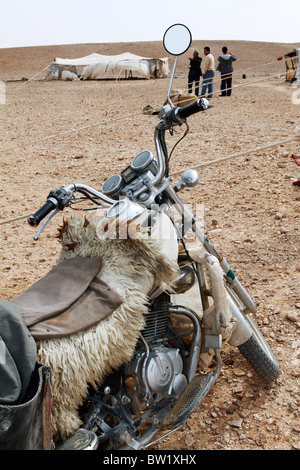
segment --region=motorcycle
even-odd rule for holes
[[[257,311],[257,306],[234,274],[224,256],[218,253],[200,227],[193,212],[181,200],[178,193],[185,188],[194,188],[199,182],[198,172],[190,169],[184,171],[180,181],[174,185],[169,173],[170,156],[167,151],[165,133],[185,124],[189,116],[213,108],[204,97],[186,106],[174,106],[170,95],[178,59],[191,45],[192,37],[188,27],[176,23],[164,33],[164,48],[175,58],[167,98],[167,104],[162,107],[154,137],[157,158],[148,150],[139,153],[121,174],[111,176],[104,182],[101,192],[85,184],[75,183],[50,192],[45,204],[28,218],[28,223],[35,228],[48,216],[34,238],[38,239],[43,229],[57,213],[84,201],[90,201],[101,214],[94,225],[86,216],[81,218],[82,226],[64,224],[60,231],[67,269],[58,275],[50,272],[38,286],[40,308],[54,302],[60,282],[65,296],[72,291],[71,305],[74,300],[74,291],[90,288],[89,295],[99,287],[108,307],[100,323],[98,317],[87,325],[91,304],[81,299],[75,314],[67,312],[74,324],[65,326],[63,317],[54,317],[55,321],[39,324],[36,318],[28,323],[36,298],[37,290],[11,304],[21,308],[26,304],[25,323],[34,337],[43,344],[43,351],[52,343],[60,356],[62,341],[54,339],[64,335],[75,339],[74,344],[82,364],[88,356],[95,355],[93,367],[104,366],[103,376],[92,377],[91,369],[86,365],[87,381],[77,412],[80,419],[73,433],[60,434],[60,438],[53,441],[53,419],[64,422],[62,407],[54,417],[53,398],[69,382],[68,401],[81,385],[60,374],[55,381],[56,368],[68,371],[74,358],[69,348],[60,367],[51,359],[48,364],[37,362],[30,379],[31,391],[17,404],[0,404],[0,447],[6,449],[23,449],[94,450],[99,449],[142,450],[182,427],[216,382],[222,368],[221,353],[224,342],[238,348],[247,361],[265,381],[274,381],[281,373],[278,362],[252,317]],[[119,286],[127,280],[127,284],[142,282],[143,292],[139,298],[126,286],[131,298],[130,314],[117,333],[121,316],[116,316],[113,325],[109,325],[114,311],[118,311],[126,296]],[[97,244],[104,243],[100,258],[90,251],[82,253],[82,246],[91,247],[89,230],[92,226],[97,235]],[[83,328],[91,334],[99,333],[96,351],[91,353],[91,336],[84,336],[85,351],[78,338]],[[126,332],[136,321],[130,352],[125,353]],[[99,269],[110,273],[102,278],[103,286],[89,284]],[[118,267],[111,265],[117,246],[125,257]],[[112,272],[119,274],[123,268],[122,279],[113,280]],[[191,232],[197,242],[189,246],[188,237]],[[109,238],[117,241],[113,249],[106,243]],[[208,366],[213,357],[215,361],[213,372]],[[85,260],[94,264],[85,270]],[[99,356],[105,348],[108,352],[107,357]],[[103,332],[107,327],[111,328],[105,338]],[[56,396],[56,400],[64,402],[64,396]],[[140,301],[139,314],[134,311]],[[86,273],[92,273],[86,283]],[[50,289],[52,280],[56,290]]]

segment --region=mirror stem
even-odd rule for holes
[[[171,77],[168,91],[168,95],[167,98],[169,103],[172,108],[174,107],[174,104],[173,104],[171,99],[170,96],[171,91],[174,78],[175,74],[175,71],[177,66],[178,56],[175,56],[175,58],[172,73]]]

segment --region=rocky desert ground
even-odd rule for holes
[[[171,172],[176,183],[186,167],[198,167],[200,178],[199,186],[182,192],[184,202],[204,205],[204,230],[218,251],[223,254],[249,293],[260,305],[255,319],[278,359],[282,372],[279,378],[270,385],[264,384],[237,350],[225,347],[222,353],[223,369],[217,382],[202,404],[181,429],[153,445],[150,449],[181,450],[300,450],[299,387],[300,365],[300,224],[300,186],[292,185],[292,179],[300,179],[300,168],[291,155],[300,156],[300,143],[297,139],[284,142],[300,133],[300,88],[290,86],[284,79],[285,63],[277,59],[300,45],[230,41],[193,41],[192,49],[179,58],[174,88],[186,90],[188,61],[195,47],[203,58],[203,47],[209,44],[215,57],[221,53],[221,47],[226,44],[237,57],[233,81],[233,95],[227,98],[219,98],[220,77],[216,72],[213,108],[189,118],[190,131],[176,148],[171,160]],[[5,88],[5,103],[0,104],[0,148],[1,170],[0,200],[1,264],[0,297],[7,300],[19,294],[40,278],[55,264],[60,248],[55,234],[64,214],[59,214],[46,228],[37,242],[33,240],[34,231],[23,217],[39,208],[45,201],[50,190],[77,181],[100,189],[107,177],[124,169],[141,150],[148,149],[155,153],[153,137],[157,116],[143,114],[146,104],[159,109],[165,100],[169,84],[169,79],[114,79],[87,81],[45,81],[46,68],[55,57],[76,58],[95,52],[106,54],[118,54],[126,51],[149,57],[166,57],[162,43],[144,43],[92,44],[0,49],[0,76]],[[177,127],[173,136],[167,136],[167,145],[170,150],[186,129]],[[203,163],[238,154],[236,158],[200,167]],[[278,145],[254,151],[270,144]]]

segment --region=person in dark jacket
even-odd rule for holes
[[[195,95],[199,97],[199,91],[200,77],[202,76],[201,65],[202,59],[203,58],[199,57],[199,53],[196,49],[193,54],[193,58],[190,59],[189,73],[188,76],[188,89],[189,93],[192,93],[193,84],[195,81]]]
[[[217,69],[221,74],[221,96],[231,96],[232,90],[232,77],[233,67],[232,63],[237,60],[236,56],[229,52],[227,47],[222,47],[222,54],[218,58],[219,63]]]

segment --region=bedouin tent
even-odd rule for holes
[[[64,67],[83,67],[80,73],[75,72],[74,78],[80,78],[84,80],[102,78],[110,73],[117,73],[119,77],[123,71],[127,77],[136,74],[148,79],[150,78],[167,77],[169,73],[169,69],[168,58],[149,58],[138,56],[127,52],[122,54],[110,56],[93,53],[84,57],[72,59],[55,58],[54,62],[51,67],[45,79],[55,79],[72,78],[63,74]],[[51,71],[56,70],[55,74],[51,75]]]

